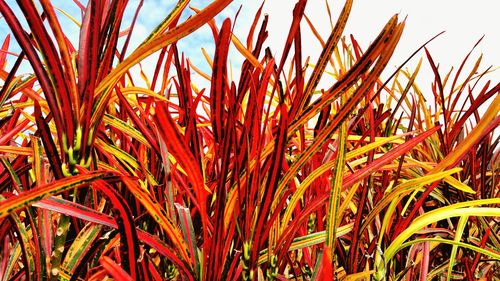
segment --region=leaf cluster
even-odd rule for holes
[[[411,71],[401,65],[386,82],[380,79],[402,35],[404,24],[394,15],[364,51],[354,38],[342,36],[353,2],[347,0],[327,39],[323,39],[305,14],[306,0],[297,1],[284,47],[276,53],[266,47],[268,15],[261,15],[262,7],[258,10],[245,43],[235,36],[230,18],[219,24],[214,19],[232,0],[217,0],[185,20],[180,20],[190,1],[181,0],[135,51],[127,50],[143,1],[139,2],[130,26],[124,26],[124,13],[129,4],[127,0],[89,1],[86,6],[74,0],[81,13],[78,47],[71,43],[54,5],[48,0],[17,0],[22,15],[16,15],[4,0],[0,0],[0,10],[22,52],[11,57],[9,34],[0,48],[0,203],[0,280],[17,280],[285,280],[422,280],[440,277],[471,280],[493,278],[500,269],[500,197],[498,185],[498,134],[494,134],[499,122],[500,82],[483,82],[491,69],[482,70],[479,57],[469,73],[464,73],[470,52],[457,69],[443,76],[427,48],[425,56],[433,74],[432,93],[424,93],[415,82],[423,60]],[[210,26],[216,47],[213,56],[205,52],[209,73],[185,58],[176,43],[204,25]],[[303,51],[302,33],[311,31],[324,48],[315,63]],[[236,79],[229,75],[229,51],[233,46],[244,59]],[[156,59],[152,76],[145,75],[139,64],[153,53]],[[27,61],[33,69],[31,75],[16,74]],[[15,57],[14,65],[7,70],[7,58]],[[206,81],[206,87],[200,87],[194,81]],[[326,76],[336,82],[325,85]],[[140,75],[132,75],[139,65]],[[429,95],[435,103],[429,107]]]

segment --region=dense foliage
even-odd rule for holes
[[[469,63],[469,54],[457,68],[443,76],[424,44],[420,49],[433,72],[432,93],[423,93],[415,82],[423,59],[412,72],[402,66],[385,82],[380,78],[400,39],[405,24],[394,15],[364,51],[354,39],[341,36],[354,1],[347,1],[327,40],[322,38],[304,14],[307,0],[297,0],[287,40],[277,55],[266,48],[268,16],[258,11],[244,44],[232,32],[232,21],[228,18],[219,26],[214,19],[232,0],[217,0],[185,20],[179,20],[189,1],[182,0],[136,50],[126,51],[143,1],[139,2],[131,26],[122,26],[127,0],[89,1],[88,5],[73,1],[81,10],[81,19],[74,15],[80,30],[78,46],[71,43],[50,0],[17,0],[23,14],[15,14],[5,0],[0,0],[0,11],[13,36],[6,36],[0,51],[0,253],[0,280],[9,280],[229,280],[351,280],[372,278],[376,280],[498,279],[500,252],[500,194],[498,180],[498,132],[500,101],[500,82],[485,81],[491,69],[482,69],[479,57],[468,74],[462,71]],[[185,58],[176,42],[206,24],[210,26],[216,46],[214,56],[206,55],[212,71],[208,74]],[[324,48],[317,61],[309,61],[302,51],[301,33],[312,32]],[[156,52],[157,62],[153,76],[131,74],[132,67]],[[244,60],[234,81],[228,73],[228,49],[235,48]],[[13,56],[8,47],[14,38],[23,51]],[[18,75],[20,66],[29,62],[33,74]],[[326,87],[322,76],[328,76],[336,82]],[[207,80],[206,88],[193,82]],[[7,70],[7,59],[16,61]]]

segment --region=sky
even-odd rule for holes
[[[384,75],[390,74],[423,43],[441,31],[446,32],[429,44],[428,48],[436,62],[440,64],[440,72],[445,73],[453,66],[457,67],[478,40],[484,35],[484,38],[473,54],[468,65],[472,66],[479,55],[483,53],[483,70],[490,66],[500,66],[500,18],[497,14],[500,9],[500,0],[481,0],[477,1],[455,0],[355,0],[344,34],[348,37],[351,33],[365,50],[392,15],[398,13],[400,21],[406,18],[406,27],[395,53]],[[274,0],[266,0],[263,13],[269,14],[269,36],[267,43],[273,52],[280,53],[283,47],[292,18],[292,10],[296,1]],[[130,50],[137,46],[147,35],[169,12],[175,1],[159,0],[145,0],[133,35]],[[178,47],[194,64],[208,72],[209,68],[201,52],[201,46],[212,56],[214,49],[212,34],[208,27],[204,27],[178,42]],[[235,34],[245,43],[246,34],[254,18],[255,13],[262,2],[257,0],[235,0],[232,4],[216,18],[219,26],[224,18],[229,17],[233,20],[238,9],[242,7],[234,28]],[[312,21],[324,39],[328,38],[331,28],[324,0],[309,0],[305,13]],[[304,55],[310,55],[313,63],[320,51],[320,46],[317,40],[313,37],[304,21],[302,25]],[[73,15],[80,21],[79,13],[73,1],[63,0],[55,0],[54,5]],[[76,45],[78,34],[77,26],[61,14],[60,18],[72,41]],[[430,85],[432,70],[425,60],[418,82],[424,88]],[[327,0],[331,8],[334,22],[344,4],[343,0]],[[236,74],[242,60],[232,46],[230,59]],[[123,25],[127,26],[139,1],[131,0]],[[192,0],[189,5],[202,9],[212,1],[205,0]],[[155,56],[141,64],[145,73],[151,73]],[[0,41],[9,31],[5,23],[0,21]],[[415,66],[419,57],[426,56],[422,51],[407,65],[411,68]],[[500,80],[500,69],[489,76],[495,82]],[[19,13],[14,0],[8,0],[15,11]],[[194,13],[188,9],[183,15],[183,19]],[[9,62],[11,66],[14,60],[11,56]]]
[[[362,48],[366,49],[380,31],[391,16],[398,13],[400,21],[406,18],[405,30],[392,59],[387,68],[390,73],[410,56],[418,47],[438,33],[446,32],[427,46],[435,61],[441,65],[441,72],[448,71],[453,65],[456,69],[477,41],[484,35],[485,37],[472,55],[469,63],[473,65],[477,57],[483,52],[483,66],[487,67],[491,65],[500,66],[500,18],[497,13],[500,9],[500,1],[496,0],[469,1],[463,0],[421,0],[417,1],[403,0],[355,0],[351,12],[344,34],[348,35],[352,34],[360,44]],[[331,30],[328,18],[325,11],[325,0],[308,1],[306,14],[320,31],[325,39]],[[293,7],[292,1],[280,1],[282,5],[272,4],[276,2],[268,1],[264,7],[270,15],[282,15],[291,14]],[[432,70],[425,59],[419,77],[420,84],[431,86],[429,81],[433,79]],[[344,5],[344,1],[329,1],[335,19]],[[283,20],[270,18],[270,26],[274,28],[281,26],[277,22],[287,20],[283,16]],[[312,40],[315,44],[309,45],[310,53],[318,53],[319,44]],[[408,65],[415,66],[419,57],[426,56],[422,50]],[[489,77],[495,80],[500,81],[500,72],[498,71]],[[274,32],[279,36],[285,32]],[[284,40],[276,38],[277,43]]]

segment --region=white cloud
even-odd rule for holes
[[[500,20],[495,14],[500,5],[496,0],[482,0],[480,6],[477,2],[448,0],[434,1],[357,0],[354,4],[344,35],[352,34],[365,50],[392,15],[399,13],[400,21],[407,17],[405,31],[384,76],[388,76],[414,51],[423,43],[443,30],[447,32],[427,46],[435,60],[439,64],[442,76],[453,66],[457,68],[465,56],[480,37],[484,34],[485,38],[471,58],[469,65],[473,65],[473,60],[483,51],[483,69],[490,65],[498,66],[500,61],[500,39],[496,27],[500,25]],[[277,56],[281,53],[292,19],[293,8],[296,1],[266,1],[262,15],[269,14],[269,36],[266,43]],[[211,30],[206,26],[181,40],[178,45],[180,52],[184,52],[195,64],[207,72],[211,71],[200,50],[203,46],[211,56],[215,49]],[[215,19],[219,27],[227,16],[233,20],[240,5],[244,5],[236,21],[235,32],[242,42],[246,43],[246,36],[261,1],[252,1],[236,0]],[[325,40],[328,36],[331,28],[324,1],[308,1],[306,13]],[[307,25],[303,20],[302,25],[303,47],[303,59],[310,55],[312,64],[320,53],[320,45],[312,35]],[[152,27],[152,21],[161,21],[161,16],[155,17],[149,15],[160,14],[157,3],[153,5],[145,5],[140,15],[139,28],[150,31]],[[417,82],[425,91],[430,92],[430,85],[433,79],[432,71],[425,59]],[[230,58],[233,68],[233,74],[238,74],[242,59],[233,46],[231,47]],[[334,24],[344,4],[343,0],[328,2],[332,10]],[[203,8],[211,1],[195,0],[189,4],[194,7]],[[411,68],[415,66],[419,57],[425,56],[423,51],[407,65]],[[152,72],[153,63],[143,64],[146,72]],[[496,82],[500,77],[498,71],[488,77]],[[194,13],[190,9],[186,9],[183,19]],[[170,8],[163,12],[165,16]]]
[[[452,65],[457,69],[462,60],[481,36],[486,35],[471,58],[469,64],[473,64],[480,53],[484,53],[483,62],[484,69],[489,65],[500,66],[500,38],[498,28],[500,24],[500,19],[497,14],[500,9],[500,3],[496,0],[471,1],[459,0],[432,0],[410,1],[380,0],[358,0],[354,2],[344,35],[352,34],[365,50],[369,44],[377,35],[392,15],[398,13],[401,21],[407,16],[405,31],[390,63],[386,75],[398,66],[423,43],[443,30],[447,32],[427,46],[433,57],[435,62],[440,64],[440,70],[443,74],[449,70]],[[291,15],[296,1],[267,1],[264,7],[264,12],[270,14],[269,25],[269,32],[270,36],[268,43],[276,50],[281,51],[292,19]],[[325,40],[330,32],[331,27],[326,10],[325,1],[308,1],[306,13]],[[321,47],[314,37],[308,35],[308,26],[303,22],[302,27],[304,54],[318,56]],[[425,59],[419,81],[423,86],[428,87],[433,79],[432,72]],[[346,1],[328,1],[333,13],[334,23]],[[500,75],[498,71],[488,77],[498,82]],[[409,65],[416,65],[417,59],[413,59]],[[420,52],[417,57],[423,57],[426,53]]]

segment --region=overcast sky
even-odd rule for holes
[[[364,50],[369,45],[392,15],[398,13],[400,20],[406,19],[405,30],[397,48],[393,58],[388,66],[386,74],[391,72],[411,55],[418,47],[441,31],[446,32],[428,45],[435,62],[440,64],[440,71],[444,74],[454,65],[456,69],[477,41],[484,35],[485,37],[470,58],[469,64],[471,67],[482,52],[483,56],[482,64],[484,69],[491,65],[496,67],[500,65],[500,18],[498,14],[500,10],[500,1],[494,0],[469,1],[463,0],[421,0],[417,1],[403,0],[355,0],[346,28],[345,35],[353,34]],[[269,31],[270,35],[269,44],[276,50],[281,50],[284,41],[292,18],[291,14],[296,1],[265,1],[264,12],[270,15]],[[310,18],[325,40],[329,35],[331,27],[328,17],[324,0],[309,0],[307,6],[306,15]],[[237,0],[234,6],[243,5],[242,16],[238,18],[237,26],[247,26],[261,1],[245,1]],[[313,37],[307,34],[308,27],[304,22],[302,26],[304,42],[304,53],[316,56],[320,53],[320,45]],[[425,59],[419,81],[423,88],[430,87],[430,81],[433,77],[428,63]],[[335,21],[345,2],[341,0],[328,0]],[[488,77],[496,81],[500,81],[500,71],[496,71]],[[415,66],[419,58],[426,55],[422,52],[410,62],[409,66]]]
[[[399,13],[401,21],[407,16],[405,30],[395,54],[387,69],[392,71],[407,58],[420,45],[441,31],[447,32],[427,46],[436,62],[440,63],[440,72],[447,72],[452,65],[457,67],[475,43],[484,35],[486,36],[473,54],[472,59],[476,58],[483,52],[483,69],[491,65],[500,66],[500,18],[498,14],[500,7],[500,0],[481,0],[477,1],[455,0],[421,0],[417,1],[403,0],[355,0],[344,35],[353,34],[364,50],[368,46],[392,15]],[[272,48],[273,52],[280,53],[292,19],[292,10],[296,1],[268,0],[264,6],[264,13],[270,14],[269,35],[267,43]],[[131,47],[135,47],[172,8],[174,1],[160,0],[145,0],[135,30]],[[212,34],[206,26],[181,41],[178,47],[197,65],[208,70],[205,60],[201,55],[202,46],[212,55],[214,50]],[[246,34],[261,1],[235,0],[217,19],[219,23],[226,17],[233,18],[238,8],[243,5],[241,13],[236,22],[235,32],[244,43]],[[324,0],[310,0],[307,5],[306,14],[312,21],[325,40],[331,29]],[[304,55],[315,57],[320,53],[320,44],[309,34],[307,25],[302,22]],[[53,1],[54,5],[74,15],[80,20],[79,14],[72,0]],[[78,33],[77,26],[61,15],[64,27],[71,36],[71,40],[76,44]],[[424,62],[420,83],[429,85],[432,72],[427,63]],[[328,0],[335,20],[345,1],[335,0]],[[130,22],[133,11],[139,1],[131,0],[124,25]],[[201,9],[212,1],[204,0],[192,0],[190,5]],[[0,39],[3,40],[8,29],[4,22],[0,22]],[[500,80],[500,71],[496,72],[488,76],[495,81]],[[242,58],[232,57],[233,66],[238,67]],[[143,66],[148,73],[151,64],[144,62]],[[408,66],[414,65],[418,59],[414,59]],[[184,18],[193,12],[185,11]],[[425,56],[422,51],[417,57]],[[10,64],[14,63],[12,58]]]
[[[387,68],[391,70],[402,63],[413,51],[430,38],[442,31],[447,31],[437,39],[428,45],[428,49],[434,57],[435,61],[441,64],[441,72],[447,71],[452,66],[457,66],[462,60],[481,36],[485,35],[485,37],[474,53],[473,58],[478,57],[483,52],[483,66],[500,65],[500,18],[497,13],[500,9],[500,1],[496,0],[473,1],[459,0],[421,0],[417,1],[403,0],[355,0],[346,29],[345,35],[353,34],[365,50],[391,16],[398,13],[401,20],[407,16],[405,30],[391,62]],[[313,21],[317,27],[324,27],[322,33],[326,37],[330,30],[329,22],[325,16],[324,1],[309,1],[306,13]],[[432,72],[426,62],[421,72],[421,82],[427,82]],[[335,14],[339,13],[344,1],[328,1]],[[278,14],[283,8],[269,3],[266,7],[271,15]],[[500,76],[498,70],[494,80],[499,80]],[[418,59],[414,59],[410,65],[415,64]],[[423,51],[418,57],[424,56]]]

